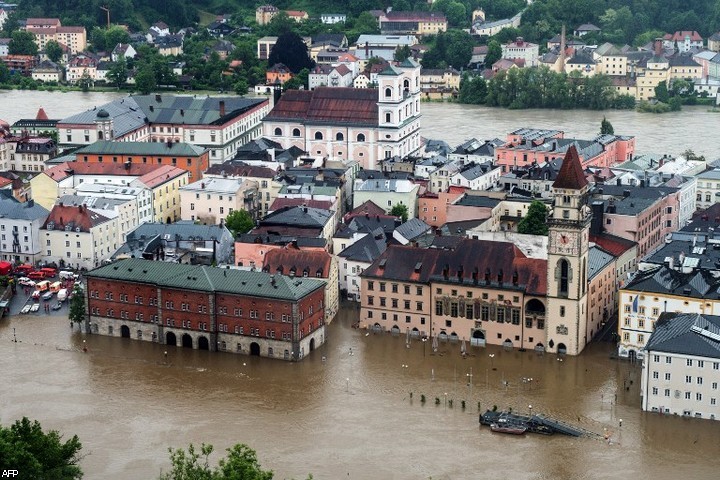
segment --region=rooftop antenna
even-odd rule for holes
[[[104,11],[106,12],[107,22],[107,27],[109,30],[110,26],[110,11],[109,7],[105,6],[100,6],[99,8]]]

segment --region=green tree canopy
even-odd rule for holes
[[[255,223],[251,215],[245,210],[235,210],[227,215],[225,222],[226,226],[233,234],[235,236],[246,233],[254,227]]]
[[[603,116],[603,120],[601,122],[601,126],[600,133],[602,134],[606,134],[613,135],[614,133],[614,129],[611,123],[604,117]]]
[[[209,457],[213,450],[213,445],[202,444],[198,452],[191,443],[186,451],[182,449],[169,449],[171,464],[171,468],[169,472],[160,475],[160,480],[273,480],[273,474],[272,470],[263,470],[258,462],[256,452],[244,444],[238,444],[227,450],[228,454],[226,458],[221,459],[216,467],[211,467],[209,463]]]
[[[301,37],[295,33],[290,32],[280,35],[276,43],[271,50],[268,60],[268,65],[272,66],[278,63],[282,63],[286,66],[294,73],[300,72],[303,68],[312,69],[316,63],[309,57],[307,46],[303,41]]]
[[[35,37],[32,33],[22,30],[13,31],[9,45],[9,54],[14,55],[36,55],[38,52],[38,47],[35,41]]]
[[[396,204],[391,208],[390,215],[402,218],[403,223],[407,222],[408,218],[408,207],[403,204]]]
[[[127,67],[127,63],[124,57],[121,57],[117,62],[113,62],[106,76],[110,82],[118,88],[124,85],[127,80],[128,76]]]
[[[488,44],[488,50],[485,59],[485,63],[486,67],[490,67],[502,57],[502,49],[500,43],[495,39],[491,39]]]
[[[83,474],[78,464],[81,458],[78,454],[83,446],[76,435],[63,443],[61,435],[56,431],[43,432],[42,428],[39,422],[24,417],[14,423],[9,429],[0,425],[0,471],[13,470],[19,471],[20,478],[70,480],[82,478]]]
[[[423,67],[428,68],[442,68],[453,67],[457,69],[461,69],[467,66],[472,56],[473,42],[472,36],[468,33],[461,30],[449,30],[436,35],[435,43],[425,54],[422,60]]]
[[[395,61],[401,62],[405,60],[411,56],[412,52],[409,46],[408,45],[404,45],[399,47],[398,47],[395,52],[394,57]]]
[[[85,298],[83,290],[76,286],[73,290],[69,310],[69,319],[72,324],[76,323],[80,326],[85,321],[86,315],[86,309]]]
[[[547,208],[543,202],[538,200],[533,200],[528,208],[528,213],[518,224],[518,232],[522,234],[541,235],[548,235],[547,216]]]
[[[56,63],[62,58],[63,52],[62,48],[58,42],[54,40],[51,40],[46,43],[45,48],[45,52],[49,59],[51,61]]]

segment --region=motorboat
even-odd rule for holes
[[[40,307],[39,303],[33,303],[30,309],[31,312],[35,312],[39,311],[39,307]]]
[[[501,424],[497,423],[493,423],[489,426],[492,432],[520,435],[526,433],[527,427],[523,425],[519,424],[505,423]]]
[[[27,314],[29,311],[30,313],[31,306],[32,305],[28,304],[21,309],[20,313],[23,314]]]

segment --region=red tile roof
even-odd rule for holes
[[[305,206],[313,208],[318,208],[326,210],[330,210],[333,206],[332,202],[328,201],[308,199],[298,198],[276,198],[269,208],[270,211],[278,210],[284,207],[295,206]]]
[[[124,163],[105,163],[79,162],[68,162],[57,165],[45,170],[43,173],[58,182],[74,174],[79,175],[91,175],[95,174],[99,175],[140,176],[144,175],[158,168],[156,165],[148,164],[130,163],[128,169]]]
[[[666,40],[679,41],[681,42],[685,40],[685,37],[690,37],[690,41],[701,41],[704,39],[700,36],[698,32],[694,31],[677,31],[672,34],[665,34],[663,38]]]
[[[392,246],[364,272],[363,276],[421,282],[435,281],[445,283],[472,285],[477,280],[477,285],[485,285],[485,274],[489,272],[490,286],[499,289],[521,289],[529,294],[544,296],[547,292],[547,260],[528,258],[512,243],[464,239],[453,249],[445,250]],[[517,286],[513,286],[513,276],[517,273]],[[498,282],[502,274],[502,285]],[[419,272],[415,267],[420,264]]]
[[[89,232],[91,228],[109,220],[107,217],[94,212],[83,206],[68,206],[60,204],[53,206],[48,217],[41,228],[46,230],[49,223],[53,223],[53,230],[65,230],[66,227],[70,227],[73,232],[79,227],[81,232]]]
[[[375,216],[386,216],[385,210],[370,200],[368,200],[363,203],[354,209],[350,212],[346,214],[345,218],[348,220],[355,216],[362,216],[366,215]]]
[[[313,277],[328,278],[330,271],[332,257],[327,251],[321,250],[303,250],[289,246],[290,247],[269,250],[264,257],[263,268],[270,273],[274,273],[278,272],[288,276],[293,268],[295,271],[295,275],[302,277],[307,270],[307,277]]]
[[[42,107],[40,107],[36,115],[36,120],[47,120],[49,119],[46,113]]]
[[[276,105],[264,120],[269,121],[292,121],[310,124],[316,123],[329,124],[344,124],[374,126],[378,126],[378,93],[377,89],[333,88],[327,87],[319,87],[312,91],[300,90],[290,90],[283,94]]]
[[[594,243],[601,248],[616,257],[618,257],[632,248],[637,245],[637,243],[611,234],[603,234],[599,235],[595,234],[590,234],[589,239],[590,242]]]
[[[163,165],[158,168],[139,177],[138,180],[151,189],[163,184],[187,173],[187,171],[170,165]]]
[[[0,188],[3,188],[13,183],[13,180],[5,178],[0,176]]]
[[[568,149],[557,177],[553,184],[553,188],[579,190],[588,185],[578,154],[577,150],[573,144]]]

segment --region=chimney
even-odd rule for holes
[[[622,184],[621,178],[617,178],[616,180],[616,184],[617,186],[621,186]]]
[[[566,58],[566,36],[565,25],[563,24],[562,26],[560,44],[560,58],[559,73],[563,73],[565,68]]]
[[[503,281],[503,271],[504,270],[500,269],[497,276],[499,286],[500,285],[502,285]]]
[[[184,109],[180,109],[180,115],[183,116],[184,116]]]
[[[369,44],[366,40],[365,45],[365,56],[366,60],[368,59],[369,49]]]
[[[161,95],[160,94],[156,94],[155,97],[156,102],[161,103],[162,101]]]
[[[477,285],[478,281],[479,274],[478,269],[476,266],[473,271],[472,276],[473,284]]]
[[[224,100],[220,100],[219,103],[219,116],[221,117],[225,116],[225,102]]]
[[[603,233],[604,213],[604,203],[601,201],[594,201],[591,205],[592,215],[590,232],[597,235]]]
[[[27,208],[31,208],[34,207],[34,201],[35,200],[31,199],[26,202],[26,206]]]
[[[519,275],[517,270],[516,269],[513,273],[512,280],[512,284],[515,286],[517,286],[519,282]]]
[[[461,264],[458,268],[457,273],[458,282],[461,283],[463,282],[463,274],[464,272],[463,267]]]
[[[125,170],[130,170],[131,166],[131,164],[130,160],[127,160],[124,165]]]
[[[445,266],[443,269],[443,276],[445,279],[446,281],[449,277],[449,264],[445,264]]]
[[[489,268],[487,268],[485,272],[485,281],[486,285],[488,285],[490,284],[490,280],[491,272]]]
[[[205,183],[203,182],[201,182],[201,189],[205,189]]]
[[[623,192],[623,196],[624,198],[628,198],[630,196],[631,192],[630,190],[624,190]]]

